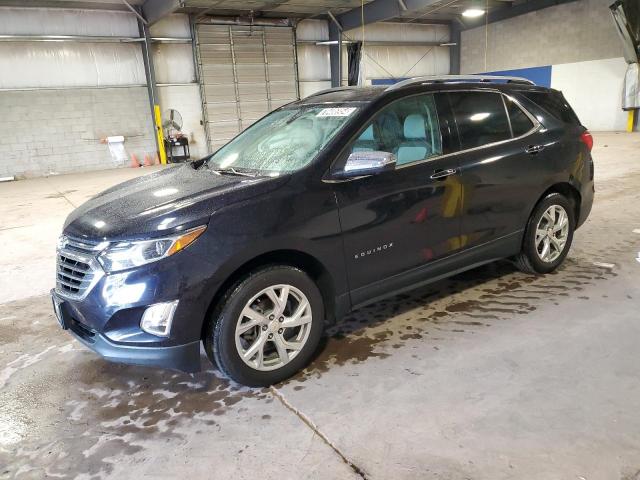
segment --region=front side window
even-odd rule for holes
[[[473,91],[475,92],[453,92],[449,94],[459,133],[462,150],[473,148],[492,143],[510,139],[511,133],[502,97],[499,93]]]
[[[363,132],[352,144],[351,152],[368,151],[382,151],[392,153],[397,157],[397,165],[403,165],[422,160],[442,154],[442,145],[437,112],[433,94],[410,97],[397,101],[387,106],[376,115]]]
[[[208,164],[210,168],[223,170],[230,169],[259,174],[276,174],[296,171],[310,164],[328,143],[357,112],[358,107],[348,105],[327,107],[315,105],[304,105],[275,111],[255,123],[209,157]]]

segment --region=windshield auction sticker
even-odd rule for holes
[[[320,117],[345,117],[351,115],[356,109],[356,107],[344,107],[340,108],[324,108],[315,116]]]

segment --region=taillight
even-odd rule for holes
[[[591,151],[593,147],[593,138],[591,134],[587,131],[585,131],[585,132],[581,134],[580,139],[587,147],[589,151]]]

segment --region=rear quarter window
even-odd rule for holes
[[[534,128],[534,124],[524,111],[513,101],[509,97],[505,97],[505,102],[509,114],[513,136],[515,137],[519,137],[529,132]]]
[[[533,102],[557,119],[565,123],[575,125],[581,125],[581,123],[573,110],[564,97],[560,92],[548,91],[550,92],[524,91],[518,92]]]

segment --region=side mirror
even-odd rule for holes
[[[395,155],[391,153],[382,151],[360,151],[351,153],[348,158],[343,169],[335,174],[338,178],[350,178],[378,174],[382,172],[394,169],[397,160]]]

